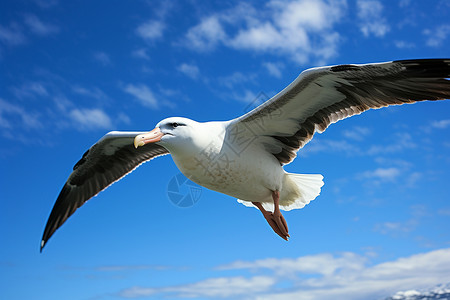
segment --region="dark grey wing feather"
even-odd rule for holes
[[[80,207],[88,200],[135,169],[141,164],[155,157],[169,153],[165,148],[156,144],[148,144],[141,147],[135,148],[133,142],[136,135],[140,134],[140,132],[111,132],[105,136],[90,148],[74,166],[71,174],[62,189],[57,199],[51,212],[44,231],[41,243],[41,250],[56,230]]]
[[[267,149],[279,160],[280,164],[287,164],[295,158],[298,150],[311,140],[315,132],[322,132],[331,124],[343,119],[363,112],[369,109],[427,100],[441,100],[450,98],[450,59],[423,59],[419,60],[406,60],[375,64],[355,65],[341,65],[311,69],[304,72],[292,83],[280,93],[245,115],[232,121],[230,127],[238,127],[249,135],[264,137],[262,143],[268,145]]]

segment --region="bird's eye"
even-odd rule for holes
[[[179,126],[179,124],[175,122],[173,124],[172,122],[172,127],[175,128]]]

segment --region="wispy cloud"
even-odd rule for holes
[[[12,87],[13,94],[18,98],[20,99],[27,98],[33,98],[41,96],[47,96],[48,94],[47,88],[45,86],[42,82],[35,81],[31,81],[23,84],[19,87]]]
[[[432,47],[439,47],[443,45],[443,44],[447,39],[450,34],[450,24],[445,24],[433,29],[428,29],[423,32],[427,39],[426,41],[426,45]]]
[[[411,219],[404,222],[387,222],[376,224],[373,230],[382,234],[390,234],[396,236],[400,234],[402,234],[410,232],[417,226],[417,221]]]
[[[359,146],[354,143],[350,142],[346,140],[337,140],[323,139],[316,134],[315,138],[310,142],[301,150],[300,155],[305,156],[322,152],[337,152],[344,153],[349,156],[360,155],[364,153]]]
[[[444,209],[440,209],[438,212],[439,215],[448,216],[450,216],[450,208],[442,208]]]
[[[79,126],[78,128],[89,130],[90,129],[107,129],[112,128],[112,122],[109,116],[102,110],[97,108],[93,109],[78,109],[78,108],[70,111],[69,115],[72,120]]]
[[[175,294],[177,298],[195,298],[199,297],[214,298],[227,298],[241,296],[258,293],[266,291],[276,283],[275,279],[267,276],[256,276],[248,278],[239,276],[237,277],[227,277],[213,278],[187,285],[182,285],[173,287],[161,288],[160,289],[156,288],[134,287],[121,291],[118,295],[125,298],[132,298],[147,297],[152,295],[169,294]]]
[[[0,98],[0,127],[7,129],[23,129],[21,128],[30,129],[36,129],[42,127],[42,123],[37,113],[30,112],[25,109],[21,106],[7,101]]]
[[[26,14],[24,20],[25,23],[34,34],[42,36],[45,36],[58,33],[60,29],[56,26],[42,21],[36,16],[31,14]]]
[[[56,0],[34,0],[35,3],[40,7],[46,9],[50,8],[57,5],[58,3],[58,1]]]
[[[13,22],[8,26],[0,25],[0,42],[6,45],[11,46],[16,46],[25,44],[28,40],[25,34],[27,28],[34,34],[38,36],[46,36],[60,32],[59,27],[58,27],[49,23],[44,22],[36,16],[32,14],[26,14],[23,19],[23,23],[19,24],[17,22]]]
[[[359,20],[360,25],[360,29],[364,36],[368,37],[371,35],[378,37],[383,37],[390,29],[387,21],[383,15],[383,6],[380,1],[372,0],[357,0],[357,7],[358,11],[357,15]]]
[[[269,74],[277,78],[281,78],[282,77],[282,73],[283,65],[279,63],[266,62],[262,64],[267,70]]]
[[[193,64],[182,63],[177,69],[184,74],[189,77],[193,79],[197,79],[200,73],[198,66],[197,66]]]
[[[386,166],[396,167],[402,169],[408,169],[413,165],[411,162],[401,159],[389,157],[376,157],[375,160],[375,162],[381,165]]]
[[[222,45],[239,50],[248,50],[260,52],[267,52],[280,55],[289,55],[294,61],[305,62],[311,58],[322,60],[330,58],[336,54],[340,37],[337,31],[333,30],[333,26],[342,16],[346,7],[346,1],[313,1],[303,0],[284,2],[274,0],[262,7],[256,8],[248,4],[240,4],[232,9],[217,13],[204,18],[195,26],[189,29],[186,35],[186,45],[198,51],[213,50],[217,45]],[[311,37],[318,33],[322,39],[316,40]]]
[[[249,83],[255,83],[256,75],[257,74],[253,74],[249,73],[245,74],[241,72],[234,72],[231,74],[226,76],[222,76],[218,78],[218,83],[221,85],[226,87],[230,89],[236,89],[237,86],[248,86]]]
[[[145,40],[150,41],[160,38],[163,34],[163,30],[165,29],[165,25],[162,21],[156,20],[150,20],[138,26],[136,30],[136,34]]]
[[[389,168],[378,168],[374,170],[370,171],[367,171],[361,174],[360,175],[359,177],[368,179],[372,179],[384,181],[395,181],[395,180],[401,173],[400,169],[399,169],[395,167],[391,167]]]
[[[33,131],[33,137],[37,139],[62,130],[81,130],[112,129],[115,124],[129,123],[131,119],[123,112],[118,112],[114,114],[110,114],[98,106],[107,104],[108,96],[98,87],[88,87],[78,84],[74,84],[57,75],[47,72],[39,72],[36,80],[28,80],[21,84],[9,87],[14,101],[0,100],[0,127],[14,129],[18,131],[22,130]],[[98,100],[97,105],[93,104],[92,99]],[[28,142],[25,138],[18,141]],[[71,100],[76,97],[76,101]],[[37,130],[42,128],[46,130]]]
[[[356,126],[351,129],[352,130],[347,130],[343,131],[343,135],[347,138],[358,141],[362,141],[370,133],[370,129],[366,127]]]
[[[449,127],[450,127],[450,119],[444,119],[446,120],[433,121],[431,125],[434,128],[441,129],[445,129]]]
[[[337,255],[326,253],[295,258],[270,258],[253,261],[238,261],[217,267],[217,271],[230,271],[243,273],[248,271],[253,275],[249,276],[240,275],[236,276],[209,278],[192,283],[183,285],[158,287],[146,287],[136,286],[120,291],[117,295],[124,298],[155,297],[192,298],[244,298],[250,294],[256,299],[303,299],[312,300],[341,299],[356,300],[382,298],[401,290],[415,288],[425,288],[450,280],[450,249],[442,249],[398,259],[370,266],[371,255],[363,256],[355,253],[347,252]],[[293,287],[289,289],[278,289],[277,285],[287,285]]]
[[[374,145],[370,147],[367,151],[368,154],[373,155],[393,153],[397,153],[406,149],[412,149],[417,147],[417,145],[410,134],[406,132],[402,132],[395,134],[392,141],[390,141],[388,145]]]
[[[106,265],[104,266],[100,266],[96,268],[95,269],[95,270],[105,272],[118,272],[126,271],[147,270],[166,270],[171,268],[169,266],[157,265]]]
[[[125,92],[135,97],[142,105],[153,109],[157,109],[159,107],[158,102],[154,94],[154,93],[147,85],[143,84],[127,84],[123,89]]]
[[[140,49],[137,49],[132,52],[132,56],[136,58],[141,58],[147,60],[151,59],[150,58],[148,54],[146,49],[142,48],[138,48]]]
[[[414,43],[401,40],[396,40],[398,41],[394,41],[395,48],[396,47],[400,49],[411,49],[415,47],[415,45]]]
[[[101,63],[104,67],[105,66],[111,65],[111,59],[109,55],[105,52],[101,52],[95,52],[93,55],[94,59]]]
[[[77,94],[96,99],[100,100],[102,99],[106,99],[107,97],[105,93],[100,89],[96,87],[92,88],[88,88],[78,85],[76,85],[72,87],[73,92]]]
[[[410,207],[410,216],[407,220],[398,220],[379,223],[374,226],[374,231],[379,233],[384,234],[395,236],[404,235],[415,230],[420,224],[424,218],[431,217],[435,217],[435,214],[428,211],[428,208],[424,205],[414,205]],[[399,219],[402,217],[399,215]]]
[[[15,23],[14,23],[7,27],[5,27],[0,25],[0,41],[5,44],[9,46],[15,46],[23,44],[26,42],[26,38],[21,29],[20,26]]]

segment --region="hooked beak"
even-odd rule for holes
[[[158,127],[147,133],[141,134],[136,136],[134,140],[134,144],[135,148],[138,148],[139,146],[143,146],[149,143],[159,142],[164,134],[161,131]]]

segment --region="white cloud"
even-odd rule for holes
[[[396,47],[400,49],[411,49],[415,47],[415,45],[414,43],[400,40],[396,40],[398,41],[394,41],[395,48]]]
[[[22,127],[28,129],[33,129],[40,128],[43,126],[41,122],[37,113],[30,112],[26,110],[22,107],[16,104],[14,104],[0,98],[0,127],[7,129]]]
[[[434,128],[441,129],[445,129],[449,127],[450,127],[450,119],[444,119],[446,120],[441,120],[432,122],[431,126]]]
[[[218,78],[218,80],[219,84],[229,88],[230,89],[235,89],[237,85],[242,85],[247,86],[249,82],[250,83],[254,83],[255,81],[256,75],[254,74],[245,74],[241,72],[235,72],[230,75],[221,77]]]
[[[229,41],[229,43],[233,48],[240,49],[244,49],[262,51],[275,50],[281,48],[285,49],[294,47],[294,43],[288,43],[284,44],[284,40],[285,38],[272,23],[266,22],[240,31],[234,38]],[[308,43],[307,37],[304,31],[300,30],[296,39],[299,44],[307,45]]]
[[[305,146],[299,153],[300,156],[307,156],[311,154],[314,154],[322,152],[341,152],[346,154],[350,156],[359,155],[363,154],[360,147],[345,140],[335,140],[323,139],[317,136],[317,133],[314,138],[307,144]]]
[[[220,42],[225,40],[226,35],[218,16],[209,16],[201,21],[199,24],[189,29],[186,35],[187,42],[187,46],[195,49],[199,51],[207,51],[212,49]]]
[[[182,63],[177,69],[184,74],[189,77],[193,79],[197,79],[199,75],[199,69],[196,65],[192,64]]]
[[[96,87],[92,88],[91,89],[76,85],[72,87],[73,92],[74,92],[77,94],[92,98],[101,100],[102,99],[106,99],[107,97],[105,93],[100,89]]]
[[[59,32],[59,28],[57,26],[47,23],[42,22],[37,16],[30,14],[29,14],[25,16],[24,21],[31,31],[36,34],[41,36],[45,36],[57,33]]]
[[[12,90],[15,96],[20,99],[25,98],[33,98],[39,96],[48,96],[48,92],[46,88],[43,83],[39,82],[33,82],[35,81],[31,82],[28,82],[23,84],[19,87],[13,87]]]
[[[269,74],[277,78],[281,78],[282,77],[282,73],[283,65],[269,62],[266,62],[262,64],[267,70]]]
[[[345,268],[353,270],[360,270],[366,261],[366,258],[350,252],[344,252],[339,258],[328,253],[306,256],[295,258],[287,258],[281,259],[271,258],[258,260],[250,262],[243,261],[239,261],[226,265],[217,267],[221,270],[248,269],[254,271],[264,269],[271,270],[276,276],[292,278],[296,273],[311,274],[319,274],[324,276],[328,276],[334,273],[341,268]]]
[[[180,298],[189,298],[204,297],[212,299],[217,298],[225,298],[241,296],[267,291],[270,288],[276,283],[275,279],[267,276],[256,276],[248,278],[238,276],[240,277],[229,277],[211,278],[191,284],[169,287],[160,289],[156,288],[133,287],[119,292],[119,296],[126,298],[130,298],[147,297],[151,295],[165,293],[171,294],[174,293]]]
[[[317,132],[315,136],[300,152],[300,155],[306,155],[311,153],[326,152],[342,152],[350,156],[357,155],[367,155],[371,156],[378,155],[384,155],[396,153],[409,149],[413,149],[417,147],[417,145],[411,135],[406,132],[399,132],[389,136],[384,145],[372,145],[365,149],[358,145],[359,139],[364,139],[364,137],[370,133],[370,130],[363,128],[355,130],[355,132],[343,131],[343,135],[350,139],[348,140],[343,139],[339,140],[331,140],[322,138]]]
[[[412,163],[405,160],[389,157],[388,158],[384,157],[377,157],[374,161],[381,165],[385,166],[386,165],[392,166],[396,166],[402,169],[408,169],[413,165]]]
[[[374,230],[382,234],[392,234],[397,235],[403,233],[411,232],[417,225],[416,221],[412,219],[409,220],[404,222],[387,222],[376,224]]]
[[[390,142],[386,145],[381,146],[379,145],[374,145],[370,147],[367,151],[368,155],[373,155],[393,153],[397,153],[406,149],[412,149],[417,147],[413,140],[413,139],[409,133],[403,132],[405,133],[396,133]]]
[[[289,55],[294,61],[305,62],[312,57],[321,60],[327,59],[335,55],[340,38],[338,32],[333,30],[333,26],[342,16],[346,7],[346,1],[313,1],[309,0],[285,1],[272,0],[268,4],[257,9],[247,4],[241,4],[233,9],[221,12],[205,18],[197,25],[188,30],[186,37],[187,45],[197,50],[210,50],[220,44],[239,50],[248,50],[271,53],[281,55]],[[321,39],[314,39],[312,35],[320,35]]]
[[[383,37],[390,29],[389,25],[388,25],[386,20],[383,16],[383,6],[380,1],[372,0],[357,0],[358,17],[361,31],[367,38],[371,35],[378,37]]]
[[[125,114],[121,112],[117,117],[117,120],[121,122],[121,123],[130,124],[131,122],[130,118]]]
[[[155,20],[151,20],[144,23],[137,27],[136,32],[136,34],[145,40],[150,41],[150,40],[154,40],[159,38],[162,37],[165,26],[163,22]]]
[[[105,112],[100,109],[74,109],[69,112],[70,118],[78,125],[77,128],[86,129],[96,129],[101,128],[108,129],[112,127],[112,122],[109,116]]]
[[[367,171],[359,175],[363,178],[374,179],[384,181],[394,181],[401,173],[400,169],[393,167],[389,167],[391,168],[378,168],[372,171]]]
[[[405,183],[407,187],[413,188],[417,186],[417,182],[423,178],[423,174],[420,172],[410,172],[408,176],[406,178]]]
[[[355,126],[357,127],[353,127],[352,130],[347,130],[343,131],[343,135],[347,138],[352,139],[357,141],[361,141],[370,133],[370,129],[366,128],[367,127]]]
[[[144,106],[154,109],[158,108],[158,102],[153,92],[149,87],[144,84],[129,84],[124,87],[124,91],[131,95],[132,95]]]
[[[419,289],[430,287],[440,283],[450,281],[450,249],[441,249],[398,259],[374,265],[370,264],[371,255],[363,256],[355,253],[347,252],[337,255],[326,253],[295,258],[270,258],[253,261],[238,261],[225,265],[217,267],[217,271],[230,271],[234,274],[249,271],[253,276],[247,277],[242,275],[226,276],[201,280],[197,282],[183,285],[147,288],[136,286],[119,292],[119,296],[126,298],[133,298],[155,296],[161,298],[244,298],[251,294],[254,299],[296,299],[311,300],[340,299],[355,300],[383,298],[400,290]],[[290,289],[277,289],[277,285],[289,285]]]
[[[382,234],[387,234],[395,236],[404,235],[415,230],[425,218],[435,217],[435,213],[431,213],[425,205],[420,204],[418,205],[413,205],[409,208],[410,212],[410,218],[405,220],[399,220],[385,222],[376,224],[373,230]],[[403,216],[398,216],[399,219]]]
[[[137,58],[141,58],[147,60],[151,59],[150,58],[148,54],[147,55],[147,50],[143,48],[139,48],[141,49],[134,50],[132,53],[132,56]]]
[[[450,34],[450,25],[446,24],[444,24],[432,30],[426,30],[422,33],[427,37],[426,44],[427,46],[434,47],[439,47],[443,45],[447,38]]]

